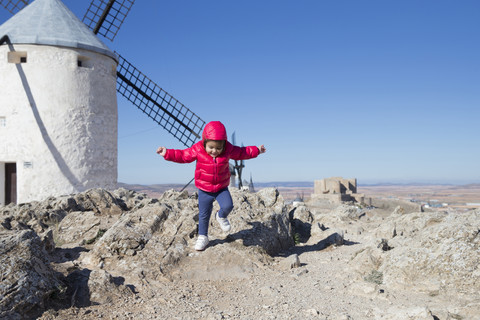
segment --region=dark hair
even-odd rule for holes
[[[221,142],[223,143],[222,148],[226,147],[225,146],[225,144],[226,140],[218,140],[208,139],[204,139],[203,145],[205,149],[206,147],[207,142],[213,141],[216,142]]]

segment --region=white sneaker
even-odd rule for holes
[[[231,226],[227,218],[223,218],[219,217],[218,212],[216,214],[216,219],[217,221],[220,225],[221,229],[225,232],[226,232],[230,231],[231,227]]]
[[[206,247],[208,245],[209,241],[208,237],[204,235],[199,235],[196,241],[195,246],[195,250],[199,251],[203,251]]]

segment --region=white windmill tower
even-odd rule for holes
[[[92,187],[114,188],[117,182],[117,113],[116,80],[117,56],[106,46],[59,0],[37,0],[0,26],[0,117],[0,204],[38,200],[48,196],[80,192]]]
[[[12,13],[22,10],[0,27],[0,100],[0,205],[12,202],[25,202],[50,196],[82,191],[92,187],[114,188],[117,181],[117,110],[115,90],[130,102],[186,146],[190,146],[199,139],[205,122],[189,109],[151,80],[118,53],[110,51],[95,35],[100,35],[113,41],[135,0],[92,0],[82,22],[59,0],[37,0],[26,7],[30,0],[0,0],[0,4]]]

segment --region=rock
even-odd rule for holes
[[[376,247],[379,248],[383,251],[388,251],[394,248],[392,247],[388,244],[388,240],[384,239],[381,239],[381,240],[378,246]]]
[[[305,312],[308,317],[308,315],[311,316],[317,316],[319,315],[319,311],[318,311],[314,308],[309,308],[311,309],[306,309]]]
[[[312,223],[313,221],[313,217],[310,211],[304,206],[296,206],[291,212],[291,219],[295,220],[295,219],[299,220],[303,222]]]
[[[275,204],[279,195],[278,189],[274,188],[264,188],[256,193],[263,203],[264,203],[265,207],[273,207]]]
[[[311,231],[313,219],[313,217],[309,210],[304,206],[299,206],[292,209],[289,214],[290,221],[292,226],[295,239],[296,242],[305,243],[308,241],[311,235]]]
[[[88,284],[88,288],[90,295],[90,303],[101,304],[111,303],[118,299],[127,299],[134,296],[134,294],[130,288],[126,287],[123,283],[124,279],[119,277],[115,279],[112,275],[107,272],[103,270],[94,270],[89,274]]]
[[[136,211],[121,216],[115,224],[105,232],[101,239],[95,244],[90,254],[95,256],[99,261],[106,258],[115,256],[121,258],[124,256],[132,256],[143,249],[153,235],[160,227],[162,222],[167,218],[169,211],[167,207],[163,205],[157,205],[153,204],[142,208]]]
[[[160,201],[165,200],[183,200],[188,199],[189,195],[187,190],[180,192],[172,189],[170,190],[165,191],[159,199]]]
[[[43,246],[47,252],[47,253],[51,253],[55,250],[55,246],[53,234],[53,230],[49,230],[44,233],[40,235],[39,236],[41,240]]]
[[[384,283],[394,287],[407,288],[422,292],[441,292],[445,294],[457,292],[463,294],[472,294],[480,291],[480,272],[478,272],[478,262],[480,258],[480,210],[467,212],[457,212],[450,214],[431,212],[391,215],[389,223],[395,223],[401,233],[390,240],[381,242],[380,248],[370,248],[358,254],[352,261],[352,265],[363,270],[364,275],[368,274],[372,269],[378,270],[383,273],[383,279]],[[372,246],[379,246],[378,242]]]
[[[397,232],[396,223],[392,221],[384,222],[381,226],[376,229],[375,233],[375,237],[388,240],[394,238],[397,234]]]
[[[322,239],[323,239],[323,235],[326,229],[321,223],[317,222],[313,222],[311,226],[310,233],[309,243],[315,243]]]
[[[344,231],[340,229],[328,229],[322,232],[321,229],[317,229],[314,237],[312,236],[307,243],[309,245],[314,245],[320,250],[328,247],[332,245],[339,246],[344,245],[345,241],[344,235]]]
[[[77,204],[79,211],[92,211],[101,215],[110,214],[114,215],[119,214],[126,208],[125,204],[119,201],[115,198],[113,194],[106,190],[98,188],[90,189],[84,192],[78,194],[74,196],[74,199]]]
[[[147,197],[147,195],[142,193],[138,193],[134,191],[122,188],[113,191],[112,194],[116,196],[118,201],[120,201],[126,206],[127,210],[133,210],[141,208],[148,204],[158,203],[158,199],[154,199]]]
[[[55,228],[56,240],[60,245],[67,244],[81,245],[84,242],[89,242],[95,239],[100,229],[101,222],[106,218],[96,214],[92,211],[87,211],[83,212],[79,211],[69,213]]]
[[[43,308],[45,304],[52,294],[63,290],[63,285],[59,278],[57,273],[50,268],[49,262],[46,258],[47,254],[39,237],[32,230],[23,230],[21,231],[0,231],[0,272],[2,279],[0,286],[0,319],[18,319],[26,317],[32,317],[38,314]]]
[[[333,234],[333,241],[334,245],[339,246],[344,245],[345,241],[344,236],[344,231],[342,230],[336,230],[338,231]]]
[[[246,246],[255,246],[264,250],[268,254],[272,256],[287,249],[294,244],[290,230],[290,225],[287,214],[277,214],[272,212],[270,213],[266,213],[257,220],[253,220],[247,223],[244,222],[246,228],[241,228],[241,231],[231,236],[235,240],[239,238],[243,239],[243,244]]]
[[[297,268],[301,266],[301,263],[299,258],[297,254],[293,254],[281,260],[279,264],[280,268],[284,270],[289,270],[295,268]]]
[[[406,211],[405,211],[404,207],[400,206],[397,206],[392,213],[392,215],[401,215],[405,214]]]
[[[362,216],[363,212],[361,209],[355,206],[348,205],[344,204],[343,204],[339,206],[331,213],[335,216],[339,217],[342,221],[346,221],[357,220]]]

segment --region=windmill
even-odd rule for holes
[[[0,128],[7,139],[0,140],[0,185],[8,184],[8,192],[0,189],[0,203],[17,201],[24,202],[51,195],[67,194],[101,186],[107,188],[116,186],[117,164],[116,91],[186,146],[190,146],[199,139],[205,122],[171,95],[156,84],[119,54],[108,49],[93,33],[101,35],[113,40],[133,4],[133,0],[92,1],[82,23],[60,0],[37,0],[23,10],[29,1],[0,0],[0,4],[16,15],[1,25],[0,49],[4,58],[0,63],[2,70],[1,86],[6,94],[1,94]],[[64,33],[69,36],[72,29],[79,38],[63,37]],[[41,26],[43,32],[39,37],[34,26]],[[68,125],[76,127],[73,136],[68,130]],[[105,95],[101,90],[103,86],[109,87]],[[44,13],[48,15],[46,19],[38,19]],[[52,12],[62,14],[59,20]],[[69,93],[76,94],[75,100],[70,98]],[[92,62],[98,63],[98,67],[92,68]],[[35,150],[29,150],[28,145],[35,146]],[[70,62],[78,64],[65,66]]]
[[[201,138],[201,132],[205,124],[203,120],[188,108],[154,82],[117,52],[119,60],[117,71],[117,92],[119,93],[145,114],[186,146],[189,147]],[[83,18],[83,22],[96,34],[113,41],[133,5],[136,0],[92,0]],[[30,0],[0,0],[0,4],[13,14],[19,11],[29,4]]]
[[[242,189],[243,185],[242,178],[242,171],[245,166],[244,167],[244,162],[243,160],[237,161],[239,160],[234,160],[234,164],[235,163],[233,167],[236,172],[236,175],[238,179],[238,189]],[[232,144],[235,145],[236,145],[236,135],[234,131],[232,134]],[[243,148],[243,143],[242,146]]]

